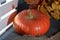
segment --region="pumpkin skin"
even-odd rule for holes
[[[50,26],[50,21],[48,17],[46,16],[48,15],[43,14],[43,13],[38,11],[34,9],[30,9],[32,14],[35,16],[35,19],[30,19],[26,17],[28,14],[28,10],[23,10],[23,11],[18,13],[14,19],[13,25],[15,26],[13,26],[15,31],[18,33],[28,35],[37,36],[46,34],[46,33],[48,30]]]
[[[7,26],[8,25],[13,21],[15,16],[17,15],[17,11],[13,12],[11,15],[10,14],[7,22]]]

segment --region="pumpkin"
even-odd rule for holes
[[[46,34],[46,33],[48,30],[50,26],[50,21],[47,15],[45,15],[45,14],[34,9],[29,9],[31,10],[27,9],[29,10],[24,10],[18,13],[14,19],[13,26],[14,24],[13,28],[14,26],[14,29],[17,33],[26,35],[37,36]]]
[[[42,0],[24,0],[27,4],[37,4],[40,3],[38,2]]]
[[[13,12],[11,15],[10,14],[7,22],[7,26],[8,25],[13,21],[15,16],[17,15],[17,11]]]

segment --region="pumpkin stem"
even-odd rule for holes
[[[28,13],[27,18],[30,19],[34,19],[36,17],[32,14],[31,9],[28,9]]]

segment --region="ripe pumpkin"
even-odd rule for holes
[[[46,33],[48,30],[50,26],[50,21],[47,15],[43,14],[43,13],[38,11],[34,9],[29,9],[31,10],[24,10],[18,13],[14,19],[13,25],[15,26],[13,26],[15,31],[18,33],[28,35],[37,36],[46,34]]]
[[[13,12],[11,15],[10,14],[7,22],[7,26],[8,25],[13,21],[15,16],[17,15],[17,11]]]

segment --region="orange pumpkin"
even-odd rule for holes
[[[46,34],[46,33],[48,30],[50,26],[50,21],[47,15],[43,14],[43,13],[38,11],[34,9],[30,9],[30,11],[26,10],[24,10],[18,13],[14,19],[13,25],[15,26],[13,26],[15,31],[18,33],[22,34],[35,36],[42,35]]]
[[[7,24],[8,25],[13,21],[15,16],[17,15],[17,11],[14,12],[10,15],[8,19]]]

